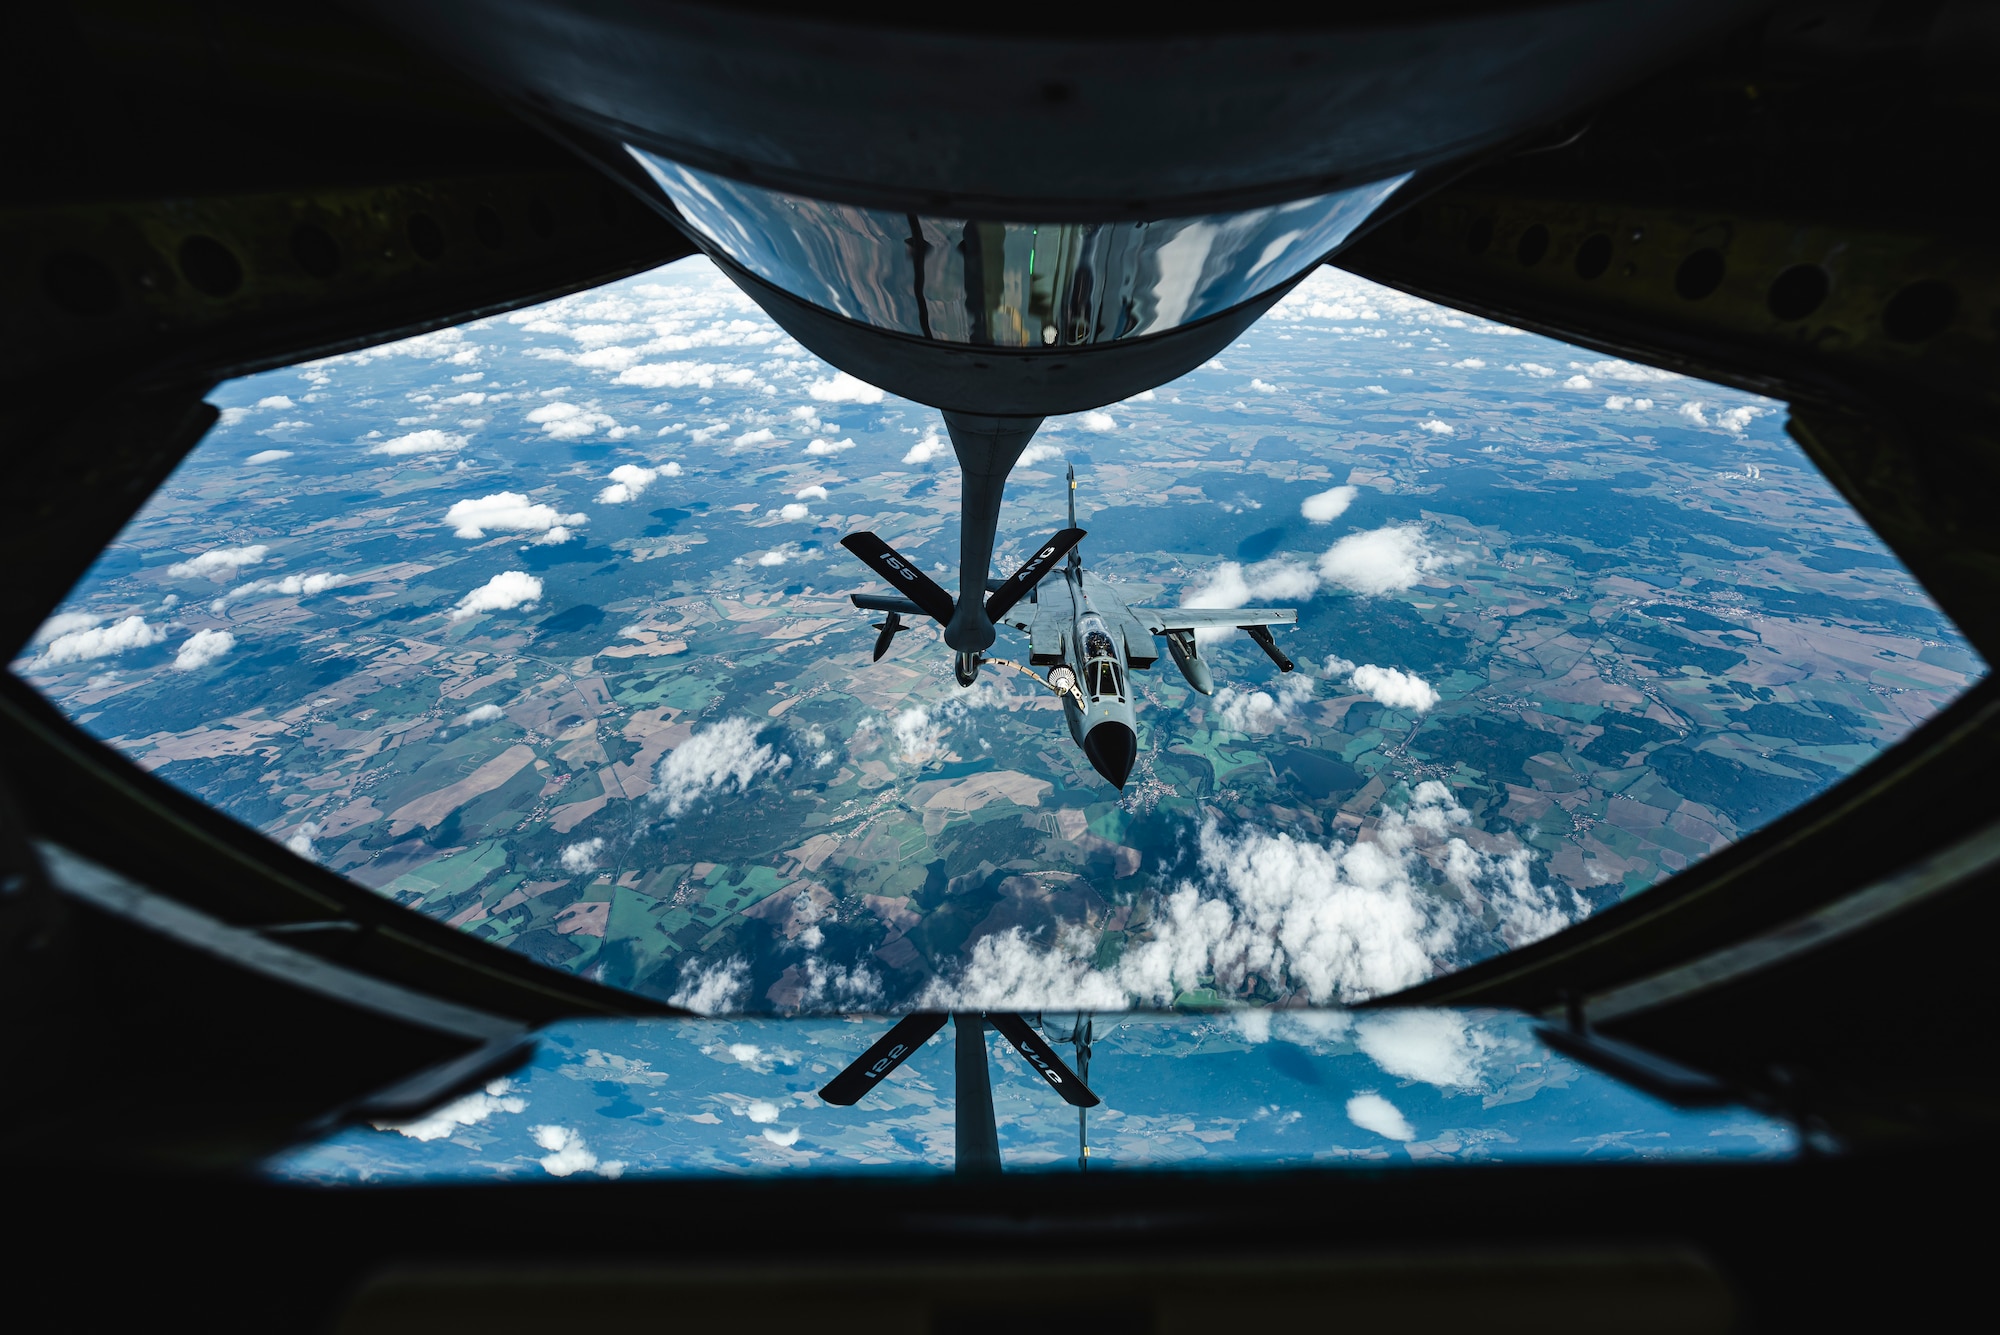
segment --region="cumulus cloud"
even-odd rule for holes
[[[505,711],[498,705],[491,702],[474,707],[456,721],[461,726],[471,726],[500,719],[505,716]]]
[[[778,513],[781,520],[788,522],[802,521],[808,518],[810,514],[809,507],[802,503],[795,502],[785,504]]]
[[[173,578],[227,578],[243,567],[260,563],[264,560],[269,550],[265,544],[257,544],[240,547],[212,549],[188,560],[170,565],[167,573]]]
[[[1285,675],[1280,681],[1276,697],[1264,691],[1242,691],[1225,685],[1214,696],[1215,720],[1229,731],[1244,734],[1257,734],[1275,731],[1297,715],[1304,702],[1311,698],[1314,688],[1311,678],[1296,673]]]
[[[369,453],[397,456],[454,452],[463,448],[468,442],[466,437],[445,432],[435,428],[425,428],[383,441],[371,447]]]
[[[1081,425],[1084,430],[1099,433],[1111,432],[1117,430],[1117,424],[1110,414],[1101,412],[1087,412],[1082,416]]]
[[[1594,387],[1593,382],[1585,376],[1579,374],[1568,377],[1563,383],[1564,388],[1575,390],[1589,390]]]
[[[1388,1100],[1378,1093],[1366,1092],[1351,1097],[1346,1104],[1347,1117],[1355,1126],[1392,1140],[1407,1142],[1415,1139],[1416,1133],[1402,1113]]]
[[[830,456],[855,448],[855,443],[851,438],[832,443],[824,439],[816,438],[805,447],[805,454],[816,456]]]
[[[1708,422],[1703,410],[1704,406],[1701,401],[1690,401],[1682,404],[1677,411],[1680,415],[1699,426],[1707,426]]]
[[[1042,462],[1063,457],[1062,447],[1049,442],[1036,442],[1026,448],[1017,461],[1016,467],[1029,467]]]
[[[486,584],[467,593],[449,615],[452,621],[464,620],[484,612],[508,610],[532,604],[541,598],[543,581],[523,571],[506,571],[492,577]]]
[[[925,708],[917,706],[899,712],[892,721],[892,732],[898,756],[906,763],[923,764],[941,754],[944,748],[943,737],[945,726]]]
[[[1262,393],[1277,393],[1282,392],[1281,387],[1267,382],[1259,378],[1253,378],[1249,385],[1252,390]]]
[[[1351,485],[1342,485],[1307,497],[1301,504],[1301,515],[1313,523],[1325,523],[1330,522],[1346,512],[1358,496],[1358,488]]]
[[[56,635],[32,664],[37,667],[60,666],[69,663],[96,659],[159,643],[166,638],[165,630],[148,624],[142,617],[133,615],[108,626],[75,629]]]
[[[262,409],[292,410],[296,406],[290,397],[283,395],[265,396],[256,402],[255,408]]]
[[[1607,397],[1604,407],[1610,411],[1623,411],[1627,410],[1642,411],[1650,410],[1654,405],[1653,400],[1643,397],[1635,398],[1625,395],[1614,394]]]
[[[823,501],[829,499],[829,493],[823,485],[810,485],[796,491],[794,495],[797,500],[802,501],[819,500]]]
[[[1739,406],[1718,412],[1714,424],[1718,427],[1733,434],[1742,434],[1750,422],[1761,413],[1761,409],[1751,406]]]
[[[1364,595],[1378,595],[1414,586],[1424,575],[1445,565],[1445,559],[1431,547],[1417,525],[1391,525],[1345,536],[1319,557],[1318,572],[1325,580]]]
[[[211,610],[219,615],[231,604],[255,597],[274,595],[283,596],[312,596],[346,583],[346,576],[327,572],[318,572],[301,575],[295,574],[272,580],[258,580],[241,585],[211,603]]]
[[[768,428],[759,428],[739,435],[733,442],[733,448],[749,448],[772,441],[776,438],[775,432]]]
[[[320,827],[315,821],[305,821],[284,841],[287,849],[302,858],[317,861],[318,857],[314,842],[321,832]]]
[[[831,379],[815,381],[808,386],[808,392],[813,399],[821,402],[869,404],[880,403],[884,397],[884,391],[839,370]]]
[[[1245,566],[1236,562],[1223,562],[1198,586],[1183,598],[1181,606],[1205,609],[1223,609],[1240,607],[1253,603],[1277,603],[1312,597],[1319,587],[1319,578],[1309,567],[1280,558]],[[1220,642],[1234,633],[1230,627],[1198,628],[1197,639],[1205,643]]]
[[[199,630],[180,646],[173,663],[174,670],[191,671],[209,666],[233,650],[236,644],[236,637],[228,631],[213,629]]]
[[[393,1131],[413,1139],[427,1142],[446,1138],[461,1128],[478,1125],[497,1113],[519,1114],[527,1107],[526,1100],[510,1092],[513,1086],[511,1080],[501,1079],[490,1083],[484,1088],[445,1105],[411,1123],[375,1122],[373,1127],[380,1131]]]
[[[521,493],[502,492],[455,503],[447,511],[445,522],[453,526],[455,536],[465,539],[481,539],[490,531],[543,534],[545,543],[558,543],[570,539],[569,526],[588,522],[584,513],[562,514],[547,504],[534,503]]]
[[[1414,713],[1423,713],[1436,706],[1440,697],[1434,688],[1417,676],[1397,669],[1365,664],[1353,668],[1349,676],[1355,688],[1366,693],[1379,703],[1392,708]]]
[[[559,852],[559,863],[563,870],[573,876],[586,874],[597,870],[599,857],[606,842],[599,836],[568,845]]]
[[[745,792],[759,775],[783,770],[791,764],[791,757],[777,753],[772,746],[756,742],[757,727],[748,718],[731,717],[699,730],[660,761],[656,787],[648,797],[665,804],[669,816],[678,817],[707,794],[730,791]]]
[[[1455,429],[1449,424],[1435,418],[1430,418],[1418,424],[1419,429],[1438,436],[1449,436],[1455,434]]]
[[[1447,1010],[1412,1009],[1392,1011],[1358,1021],[1355,1033],[1355,1044],[1385,1072],[1402,1079],[1427,1083],[1441,1088],[1467,1090],[1478,1088],[1482,1080],[1483,1057],[1491,1040],[1481,1029],[1468,1026],[1462,1016]]]
[[[75,612],[65,612],[53,616],[39,627],[32,638],[34,644],[44,644],[73,632],[97,626],[102,618],[87,613]]]
[[[1531,362],[1520,363],[1519,369],[1532,377],[1541,378],[1551,378],[1560,373],[1554,368]]]
[[[743,959],[733,958],[715,963],[692,960],[682,968],[679,988],[667,998],[670,1004],[705,1016],[726,1013],[741,1008],[749,986],[749,967]]]
[[[637,499],[657,478],[680,476],[681,470],[677,462],[669,462],[655,469],[632,464],[623,464],[613,468],[607,476],[610,484],[598,493],[596,499],[599,504],[621,504]]]
[[[594,1171],[601,1176],[614,1179],[621,1176],[626,1164],[620,1160],[601,1161],[589,1148],[581,1132],[572,1128],[556,1125],[541,1125],[530,1129],[538,1148],[549,1151],[538,1160],[547,1172],[560,1178],[582,1172]]]
[[[525,419],[540,426],[543,432],[557,439],[578,439],[593,434],[601,427],[609,428],[616,427],[615,419],[599,411],[584,408],[557,399],[527,413]]]
[[[247,457],[246,464],[257,465],[275,462],[288,458],[293,457],[293,451],[281,449],[268,449],[251,454]]]
[[[923,464],[931,462],[951,452],[949,445],[933,431],[927,434],[910,449],[903,457],[902,462],[908,464]]]
[[[1455,832],[1471,821],[1442,782],[1420,784],[1402,809],[1384,808],[1372,838],[1324,845],[1252,827],[1230,835],[1211,819],[1199,832],[1197,873],[1181,881],[1160,903],[1142,939],[1130,941],[1115,964],[1096,967],[1097,935],[1076,927],[1042,943],[1015,929],[980,938],[958,976],[931,982],[917,1004],[942,1008],[1110,1009],[1132,1004],[1165,1004],[1190,987],[1213,987],[1227,995],[1243,995],[1263,981],[1278,993],[1316,1003],[1357,1001],[1414,984],[1438,971],[1464,934],[1484,926],[1486,910],[1519,893],[1513,870],[1525,875],[1527,852],[1497,857],[1479,853]],[[1440,892],[1438,862],[1459,900]]]

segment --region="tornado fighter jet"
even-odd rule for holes
[[[1029,635],[1028,672],[1061,697],[1070,734],[1096,771],[1122,791],[1136,760],[1135,690],[1129,673],[1149,670],[1159,658],[1154,640],[1163,639],[1176,666],[1193,689],[1207,696],[1215,688],[1207,662],[1200,658],[1196,630],[1234,627],[1245,631],[1284,673],[1295,666],[1277,645],[1269,626],[1296,623],[1296,609],[1254,608],[1216,609],[1131,607],[1105,581],[1084,569],[1078,546],[1086,532],[1076,526],[1074,468],[1069,469],[1069,522],[1004,582],[989,580],[981,609],[992,623],[1010,626]],[[896,634],[910,628],[902,617],[928,617],[947,628],[962,611],[958,601],[874,533],[862,531],[845,537],[841,544],[901,592],[899,596],[851,594],[855,607],[886,613],[873,652],[877,662],[887,653]],[[971,686],[984,662],[1016,664],[975,651],[955,652],[955,675],[961,685]]]

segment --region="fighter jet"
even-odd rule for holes
[[[1175,664],[1194,691],[1211,695],[1215,686],[1207,662],[1199,656],[1198,629],[1233,628],[1244,630],[1284,673],[1295,666],[1277,645],[1269,626],[1296,623],[1296,609],[1258,608],[1217,609],[1129,607],[1107,582],[1085,570],[1078,546],[1086,532],[1076,526],[1074,467],[1068,470],[1068,523],[1005,581],[987,581],[986,619],[1026,633],[1030,639],[1027,672],[1061,697],[1070,734],[1097,772],[1122,791],[1128,780],[1138,751],[1131,672],[1149,670],[1158,659],[1155,639],[1163,639]],[[843,545],[904,595],[852,594],[855,607],[886,613],[874,650],[875,662],[886,654],[906,615],[926,616],[949,628],[961,604],[874,533],[862,531],[841,539]],[[984,662],[1022,665],[974,651],[955,651],[955,675],[961,685],[971,686]],[[1052,577],[1066,554],[1058,585]]]

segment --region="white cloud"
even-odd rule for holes
[[[1445,565],[1444,558],[1430,546],[1418,525],[1392,525],[1345,536],[1319,557],[1318,572],[1325,580],[1364,595],[1378,595],[1413,586],[1426,574]]]
[[[1531,362],[1523,362],[1519,369],[1530,376],[1538,378],[1548,378],[1556,376],[1559,372],[1554,368]]]
[[[751,1100],[744,1109],[744,1113],[753,1124],[767,1124],[775,1122],[780,1114],[780,1109],[776,1104],[761,1100]]]
[[[1678,410],[1679,415],[1700,426],[1707,426],[1708,422],[1703,411],[1703,403],[1699,401],[1690,401],[1682,404]]]
[[[1449,424],[1434,417],[1417,424],[1419,429],[1439,436],[1449,436],[1455,434],[1455,429]]]
[[[930,712],[920,705],[898,712],[892,722],[892,729],[898,756],[906,763],[921,765],[941,754],[944,749],[943,736],[945,728]]]
[[[830,497],[826,488],[821,485],[810,485],[798,490],[794,493],[796,499],[801,501],[818,500],[824,501]]]
[[[236,637],[228,631],[202,628],[180,646],[173,663],[174,670],[193,671],[209,666],[233,650],[236,644]]]
[[[534,603],[542,596],[543,581],[522,571],[506,571],[492,577],[486,584],[467,593],[449,615],[452,621],[464,620],[484,612],[513,609]]]
[[[447,433],[436,428],[427,428],[389,439],[371,447],[369,453],[398,456],[452,452],[461,449],[468,443],[466,437]]]
[[[869,404],[880,403],[884,397],[883,391],[858,379],[843,371],[839,371],[829,380],[817,380],[807,387],[811,398],[821,402]]]
[[[300,575],[294,574],[274,580],[260,580],[241,585],[211,603],[211,611],[219,616],[230,604],[254,597],[276,594],[280,596],[312,596],[346,583],[346,576],[327,572]]]
[[[290,397],[283,395],[265,396],[256,402],[255,408],[266,409],[289,410],[294,409],[296,405]]]
[[[810,513],[808,506],[802,503],[794,502],[783,506],[779,512],[781,520],[788,522],[802,521],[808,518]]]
[[[285,841],[285,847],[296,855],[305,859],[317,861],[319,856],[313,842],[320,833],[320,827],[315,821],[305,821]]]
[[[1467,1025],[1463,1016],[1448,1010],[1411,1009],[1386,1012],[1358,1020],[1355,1033],[1356,1045],[1387,1074],[1448,1089],[1475,1089],[1481,1084],[1483,1055],[1488,1041],[1483,1031]]]
[[[777,435],[770,428],[759,428],[739,435],[733,442],[733,448],[749,448],[775,440]]]
[[[1198,872],[1166,895],[1141,939],[1130,942],[1109,970],[1095,967],[1096,934],[1073,928],[1046,945],[1014,929],[980,938],[957,978],[934,980],[917,1004],[942,1008],[1113,1009],[1134,1003],[1164,1004],[1188,988],[1211,985],[1227,995],[1247,994],[1262,980],[1277,992],[1316,1003],[1357,1001],[1414,984],[1438,971],[1461,936],[1481,925],[1485,907],[1516,892],[1510,883],[1516,869],[1525,877],[1526,850],[1498,859],[1479,854],[1453,833],[1471,820],[1443,783],[1427,780],[1412,793],[1406,808],[1384,808],[1372,838],[1323,845],[1252,827],[1230,836],[1211,820],[1198,835]],[[1433,865],[1441,859],[1461,903],[1441,891]]]
[[[563,870],[573,876],[586,874],[597,870],[599,856],[602,852],[605,842],[601,836],[573,843],[561,849],[559,856],[559,863]]]
[[[1487,364],[1483,359],[1476,357],[1468,357],[1452,364],[1455,368],[1468,369],[1484,369]]]
[[[626,1165],[618,1160],[602,1161],[589,1149],[581,1132],[574,1129],[557,1125],[541,1125],[530,1129],[538,1147],[550,1152],[538,1160],[546,1171],[557,1177],[567,1177],[580,1172],[594,1171],[601,1176],[615,1179],[621,1175]]]
[[[567,539],[567,526],[587,523],[587,515],[580,513],[565,515],[546,504],[532,503],[526,495],[510,492],[502,492],[474,499],[459,501],[449,508],[444,521],[454,527],[454,536],[465,539],[484,538],[488,529],[503,532],[553,534],[562,528]]]
[[[1386,388],[1380,385],[1367,385],[1361,387],[1359,392],[1380,395],[1386,395],[1390,392]]]
[[[295,456],[293,451],[281,449],[268,449],[251,454],[244,462],[251,465],[258,465],[280,461]]]
[[[1594,387],[1593,382],[1585,376],[1578,374],[1565,379],[1562,386],[1567,389],[1578,390],[1589,390]]]
[[[1130,403],[1147,402],[1155,401],[1157,397],[1156,392],[1150,388],[1129,397],[1124,402]]]
[[[1366,664],[1352,669],[1351,680],[1357,689],[1366,693],[1379,703],[1391,708],[1417,713],[1426,712],[1437,704],[1440,698],[1436,690],[1420,678],[1397,669]]]
[[[558,400],[546,404],[526,414],[526,420],[539,425],[544,432],[558,439],[577,439],[593,434],[600,427],[617,427],[616,420],[603,413]]]
[[[1389,1100],[1376,1093],[1368,1092],[1355,1095],[1347,1101],[1346,1110],[1349,1119],[1355,1126],[1392,1140],[1407,1142],[1415,1139],[1416,1133],[1402,1113]]]
[[[792,764],[789,756],[776,753],[771,745],[756,743],[757,726],[746,718],[730,717],[697,732],[661,760],[657,774],[657,786],[648,797],[665,804],[669,815],[677,818],[704,795],[731,790],[744,793],[761,773],[780,771]]]
[[[1716,426],[1733,434],[1742,434],[1749,423],[1763,411],[1754,406],[1739,406],[1719,412],[1714,420]]]
[[[1099,433],[1111,432],[1117,430],[1117,424],[1110,414],[1101,412],[1087,412],[1082,416],[1081,423],[1084,430]]]
[[[148,625],[141,616],[127,617],[109,626],[73,630],[57,635],[33,662],[33,666],[46,667],[96,659],[159,643],[166,638],[166,630]]]
[[[264,544],[256,544],[242,547],[212,549],[186,561],[175,563],[168,567],[168,575],[175,578],[227,578],[243,567],[261,563],[270,549]]]
[[[1225,685],[1214,696],[1215,719],[1228,731],[1245,734],[1260,734],[1274,731],[1298,715],[1300,706],[1311,697],[1314,688],[1311,678],[1295,673],[1285,675],[1280,681],[1276,698],[1264,691],[1245,692]]]
[[[788,1148],[794,1145],[800,1137],[801,1128],[795,1127],[782,1131],[767,1126],[762,1132],[762,1138],[774,1145],[784,1148]]]
[[[1283,392],[1281,387],[1267,382],[1259,378],[1253,378],[1249,385],[1252,390],[1262,393],[1276,393]]]
[[[485,403],[488,397],[486,393],[475,391],[466,391],[440,400],[441,406],[455,406],[474,407]]]
[[[1063,451],[1061,447],[1053,443],[1044,441],[1031,444],[1023,452],[1016,462],[1016,467],[1029,467],[1048,460],[1063,458]]]
[[[740,957],[710,964],[695,958],[684,966],[680,976],[680,987],[668,998],[669,1004],[703,1015],[713,1015],[736,1010],[743,1004],[749,983],[749,967]]]
[[[55,615],[39,627],[32,638],[32,643],[43,644],[75,631],[84,630],[98,625],[102,618],[90,614],[78,612],[66,612]]]
[[[408,1123],[374,1122],[374,1128],[380,1131],[393,1131],[416,1140],[427,1142],[446,1138],[461,1128],[480,1124],[496,1113],[518,1114],[526,1109],[526,1100],[510,1092],[512,1084],[511,1080],[502,1079],[489,1083],[484,1089],[467,1095],[433,1111],[417,1121]]]
[[[816,456],[831,456],[856,447],[852,438],[834,442],[816,438],[805,447],[805,454]]]
[[[1330,522],[1344,513],[1358,496],[1358,487],[1344,484],[1306,497],[1300,507],[1302,516],[1315,523]]]
[[[1648,411],[1654,407],[1654,401],[1649,398],[1614,394],[1607,397],[1604,407],[1610,411],[1624,411],[1629,409],[1636,411]]]
[[[950,452],[950,446],[933,431],[927,434],[910,449],[903,457],[902,462],[908,464],[921,464],[928,463]]]
[[[613,484],[600,490],[595,500],[601,504],[622,504],[637,498],[657,476],[657,470],[630,464],[615,467],[608,476]]]
[[[505,711],[495,703],[486,703],[475,707],[459,718],[456,722],[461,726],[470,726],[500,719],[505,716]]]

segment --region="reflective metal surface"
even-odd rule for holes
[[[1340,245],[1408,176],[1400,175],[1349,190],[1233,213],[1138,222],[1037,224],[986,222],[889,212],[811,199],[729,180],[632,148],[631,152],[691,225],[727,257],[758,277],[820,308],[873,327],[950,343],[1020,348],[1082,346],[1162,333],[1231,309],[1294,278]]]

